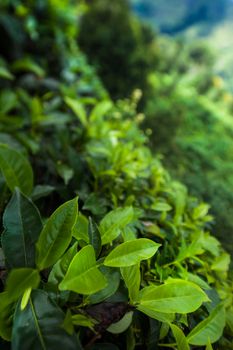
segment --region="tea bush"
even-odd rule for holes
[[[208,206],[189,196],[185,187],[171,178],[160,162],[147,147],[148,137],[140,128],[141,116],[136,111],[139,94],[137,90],[130,99],[113,103],[96,75],[75,43],[76,17],[86,8],[72,7],[72,3],[52,0],[38,2],[43,9],[44,22],[31,3],[8,1],[1,4],[4,17],[18,28],[17,34],[25,37],[22,51],[13,52],[11,61],[3,51],[1,59],[1,128],[0,132],[1,208],[2,225],[0,257],[1,278],[0,309],[0,349],[83,349],[138,349],[142,348],[212,349],[215,345],[225,349],[232,349],[231,338],[233,330],[232,281],[228,273],[230,258],[209,231],[212,218],[208,213]],[[51,41],[52,65],[47,63],[45,52],[40,54],[27,48],[32,39],[36,52],[44,38]],[[27,24],[34,23],[34,34],[32,38]]]

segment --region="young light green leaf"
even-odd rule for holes
[[[22,349],[26,350],[37,349],[45,350],[50,349],[61,349],[61,348],[73,350],[81,350],[79,344],[75,335],[69,335],[62,327],[65,316],[63,312],[55,303],[51,301],[48,295],[44,291],[38,290],[33,290],[29,302],[23,312],[20,307],[20,301],[18,304],[15,312],[12,335],[12,349]]]
[[[138,263],[142,260],[150,259],[156,252],[161,245],[156,243],[151,240],[144,238],[140,238],[134,240],[128,241],[121,244],[111,251],[104,261],[104,265],[108,266],[117,267],[125,267],[134,265]]]
[[[139,291],[141,278],[140,271],[140,263],[137,264],[132,266],[126,267],[122,267],[120,268],[121,274],[128,289],[129,297],[131,302],[133,302],[137,300]]]
[[[88,219],[83,215],[79,212],[74,226],[73,225],[72,233],[73,237],[74,237],[78,240],[82,240],[87,243],[89,243],[88,228]]]
[[[0,168],[2,172],[8,187],[13,192],[16,187],[20,188],[20,189],[24,194],[28,195],[32,192],[33,184],[33,172],[30,164],[26,158],[20,153],[14,149],[11,148],[4,144],[0,144]]]
[[[52,284],[57,285],[62,281],[65,275],[72,260],[76,254],[77,252],[77,248],[78,244],[76,242],[74,245],[69,248],[67,252],[63,255],[61,259],[59,259],[55,265],[53,267],[50,273],[48,278],[48,282]]]
[[[83,106],[78,100],[71,98],[67,96],[66,95],[65,100],[64,98],[65,102],[71,109],[78,118],[83,125],[86,126],[87,124],[87,117],[86,112]]]
[[[208,318],[205,319],[201,322],[189,333],[187,337],[188,341],[189,344],[194,345],[207,345],[209,339],[211,343],[212,343],[216,342],[222,335],[226,320],[225,319],[225,311],[224,306],[220,304],[212,311]]]
[[[130,325],[132,322],[133,315],[133,311],[129,311],[131,312],[128,312],[123,316],[121,320],[115,323],[112,323],[107,329],[107,331],[113,334],[118,334],[122,333],[127,330]]]
[[[95,293],[100,290],[106,287],[107,283],[105,278],[103,274],[99,270],[96,265],[95,254],[94,248],[90,244],[80,250],[73,259],[63,280],[59,285],[59,290],[68,290],[73,291],[80,294],[85,294],[89,295]]]
[[[104,101],[102,101],[98,103],[92,111],[90,115],[90,121],[92,122],[97,121],[103,117],[112,107],[112,102],[108,100]]]
[[[210,341],[209,339],[205,350],[213,350],[213,348]]]
[[[75,314],[77,315],[72,315],[72,321],[73,325],[87,327],[93,330],[94,324],[93,320],[90,318],[84,315],[80,314]]]
[[[89,238],[89,242],[93,247],[95,251],[96,257],[96,258],[98,257],[101,251],[101,246],[102,248],[101,242],[101,238],[99,230],[97,225],[89,216],[88,233]]]
[[[3,220],[4,232],[2,236],[2,245],[5,257],[10,268],[27,267],[35,267],[35,246],[42,228],[42,224],[39,212],[38,210],[31,200],[17,190],[16,190],[7,206],[3,215]]]
[[[176,341],[177,346],[177,350],[190,350],[190,348],[187,340],[183,332],[179,327],[174,324],[171,324],[170,326],[171,328]]]
[[[25,309],[29,301],[32,289],[31,287],[28,287],[24,292],[21,302],[21,303],[20,307],[22,311]]]
[[[38,271],[31,268],[22,268],[18,269],[15,269],[11,271],[7,279],[6,284],[6,290],[8,293],[9,297],[12,302],[17,301],[19,297],[23,295],[26,289],[30,288],[34,289],[38,287],[40,280],[40,276]]]
[[[200,307],[202,303],[209,300],[206,294],[196,285],[194,283],[182,280],[175,280],[168,283],[164,284],[160,286],[152,286],[146,287],[141,290],[139,297],[139,304],[138,309],[140,310],[141,307],[145,307],[153,311],[165,313],[188,313],[192,312],[196,310]]]
[[[120,231],[122,229],[133,220],[134,215],[133,208],[131,207],[127,207],[123,208],[119,208],[114,210],[110,212],[101,220],[99,229],[100,229],[102,244],[103,245],[111,242],[120,235]]]
[[[75,222],[77,214],[78,208],[77,198],[69,201],[60,206],[51,216],[46,223],[40,235],[39,239],[37,243],[37,259],[36,259],[38,268],[41,270],[50,266],[54,264],[61,256],[65,251],[69,245],[72,238],[72,228]]]
[[[211,269],[215,271],[224,272],[228,271],[228,270],[230,263],[230,255],[227,253],[223,253],[218,257],[217,257],[211,267]]]

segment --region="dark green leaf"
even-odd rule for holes
[[[31,200],[17,190],[16,190],[6,208],[3,217],[3,225],[5,230],[2,236],[2,245],[7,262],[10,267],[35,267],[35,245],[42,227],[40,215],[37,209]]]
[[[88,232],[89,238],[89,242],[93,247],[95,251],[96,257],[97,259],[101,251],[101,238],[99,230],[97,225],[89,216]]]
[[[65,317],[63,312],[55,303],[51,301],[47,294],[43,291],[39,290],[34,290],[31,295],[29,302],[26,308],[21,312],[20,303],[18,303],[15,313],[12,335],[12,350],[56,350],[62,348],[72,350],[82,350],[75,335],[71,336],[62,327]]]

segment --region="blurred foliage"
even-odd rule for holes
[[[166,52],[166,59],[162,60],[157,72],[151,74],[149,78],[151,84],[150,95],[146,96],[147,104],[145,111],[147,117],[145,121],[145,127],[153,129],[153,135],[151,139],[152,148],[164,155],[164,162],[174,176],[184,182],[193,194],[209,202],[211,206],[211,211],[215,218],[214,232],[222,241],[227,249],[232,253],[232,236],[228,233],[233,231],[232,217],[233,213],[231,204],[233,199],[232,194],[233,183],[232,170],[232,143],[233,122],[231,117],[233,102],[233,96],[225,90],[224,83],[220,77],[213,75],[213,58],[207,48],[203,47],[203,44],[188,45],[169,41],[169,48]],[[168,44],[167,40],[160,42],[163,49]]]
[[[80,40],[91,61],[94,62],[106,87],[114,97],[120,95],[115,92],[119,82],[119,91],[125,95],[131,91],[133,87],[141,89],[143,93],[142,102],[139,106],[139,110],[145,113],[144,129],[153,134],[151,138],[151,146],[155,152],[160,152],[164,157],[164,163],[176,178],[182,180],[188,187],[193,194],[209,202],[211,206],[211,211],[215,217],[214,232],[223,242],[226,248],[232,253],[232,239],[229,233],[233,231],[232,212],[231,208],[233,183],[232,176],[232,127],[231,114],[233,110],[233,102],[232,95],[225,89],[223,80],[214,74],[215,57],[211,50],[202,42],[187,43],[179,39],[175,40],[150,34],[150,40],[143,43],[139,40],[133,40],[131,22],[140,34],[144,29],[144,25],[135,19],[129,11],[127,1],[122,0],[113,4],[104,0],[98,0],[91,4],[89,10],[81,21]],[[135,60],[138,56],[138,52],[142,52],[143,59],[153,63],[148,65],[148,69],[142,71],[135,64]],[[219,3],[207,2],[206,6],[212,7],[212,12],[216,13]],[[136,50],[126,43],[135,43]],[[198,1],[197,10],[202,5]],[[135,80],[135,70],[139,74]]]
[[[90,4],[88,12],[81,19],[79,35],[78,38],[80,47],[87,55],[90,63],[95,66],[99,75],[113,98],[129,97],[133,90],[139,87],[146,91],[147,87],[147,74],[156,66],[157,54],[157,49],[152,30],[147,26],[138,22],[131,14],[128,2],[124,0],[112,2],[105,0],[96,0],[87,2]]]

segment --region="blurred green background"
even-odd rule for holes
[[[213,229],[228,251],[233,252],[233,113],[232,84],[233,62],[232,36],[233,32],[233,3],[229,0],[220,0],[212,1],[204,0],[194,1],[190,0],[168,1],[132,0],[130,4],[123,0],[112,3],[106,0],[89,1],[91,7],[81,21],[79,37],[81,47],[87,55],[89,60],[96,68],[99,75],[113,98],[123,98],[129,96],[133,90],[139,88],[142,92],[142,98],[139,103],[138,110],[145,115],[143,127],[150,136],[150,146],[155,153],[161,154],[164,163],[174,177],[185,183],[192,194],[208,202],[215,218]]]

